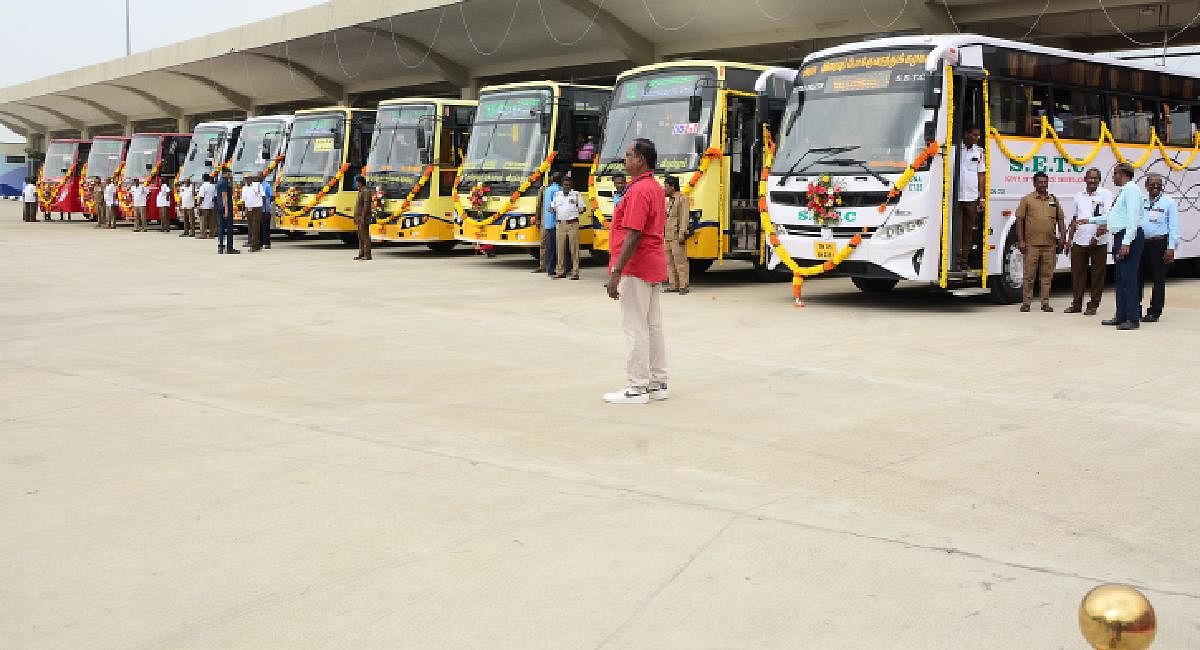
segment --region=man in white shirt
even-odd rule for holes
[[[170,231],[172,190],[170,184],[164,180],[161,184],[157,193],[156,204],[160,227],[160,231],[165,233]]]
[[[1066,309],[1064,313],[1083,313],[1089,316],[1096,314],[1104,288],[1107,264],[1108,236],[1098,234],[1099,225],[1095,222],[1095,218],[1107,214],[1113,203],[1113,193],[1106,188],[1100,187],[1102,173],[1096,168],[1091,168],[1084,173],[1085,189],[1074,196],[1074,204],[1069,232],[1073,233],[1070,252],[1073,299],[1071,306]],[[1090,294],[1086,309],[1081,309],[1085,289],[1090,287]]]
[[[195,206],[195,186],[190,182],[184,182],[179,189],[179,201],[180,217],[183,224],[184,232],[179,237],[196,237]]]
[[[212,237],[215,232],[214,214],[216,193],[216,188],[208,174],[204,174],[202,183],[198,192],[200,219],[200,233],[197,239],[207,239]]]
[[[37,207],[38,201],[37,190],[32,177],[26,177],[22,190],[23,214],[23,221],[28,222],[37,222]]]
[[[241,199],[246,211],[248,232],[251,252],[256,252],[262,249],[262,226],[264,198],[263,188],[255,176],[246,176],[241,192]]]
[[[560,191],[554,198],[550,208],[555,216],[556,246],[558,255],[555,279],[565,278],[565,256],[569,255],[572,263],[571,280],[579,280],[580,269],[579,250],[579,218],[585,207],[582,197],[578,191],[573,190],[572,179],[568,176],[563,178]]]
[[[150,191],[148,186],[138,179],[133,179],[131,183],[130,193],[135,214],[133,232],[145,232],[147,221],[147,207]]]
[[[118,214],[117,186],[114,180],[111,178],[105,182],[104,189],[104,203],[106,207],[107,218],[106,227],[110,229],[115,228],[115,224]]]
[[[982,148],[979,144],[981,136],[980,129],[973,125],[967,125],[963,132],[963,143],[959,153],[959,171],[957,205],[959,218],[955,233],[956,267],[960,270],[969,270],[973,262],[971,258],[972,245],[979,239],[976,232],[980,226],[980,216],[985,208],[981,191],[987,191],[985,184],[985,156]]]

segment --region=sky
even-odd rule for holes
[[[0,68],[0,88],[125,56],[124,0],[3,0],[4,10],[6,52],[25,53],[8,59],[14,62]],[[325,0],[203,0],[197,3],[164,3],[159,0],[129,0],[131,18],[130,29],[132,52],[140,52],[315,5],[323,4]],[[0,126],[0,142],[20,142],[24,140]]]

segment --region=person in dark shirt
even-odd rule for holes
[[[217,185],[216,191],[218,223],[218,253],[238,254],[241,252],[235,248],[233,238],[234,197],[231,172],[226,169],[221,175]]]

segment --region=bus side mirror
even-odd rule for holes
[[[700,134],[693,135],[694,149],[697,154],[703,154],[707,148],[707,140],[705,136]]]
[[[268,142],[264,142],[261,149],[261,158],[265,160],[269,159],[271,156],[271,144]]]
[[[933,120],[927,120],[924,125],[924,140],[927,144],[933,142],[936,138],[936,122]]]
[[[422,128],[418,127],[415,132],[416,145],[417,149],[423,151],[427,149],[427,140],[425,132]]]
[[[927,75],[926,84],[924,91],[923,107],[929,109],[938,109],[941,105],[943,75],[939,73]]]
[[[703,102],[702,98],[698,95],[693,95],[689,97],[688,108],[688,121],[691,123],[696,123],[700,121],[702,116]]]
[[[544,110],[541,114],[541,129],[542,133],[550,133],[552,122],[552,114],[551,110]]]

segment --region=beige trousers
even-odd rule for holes
[[[686,244],[677,241],[667,241],[665,246],[666,250],[669,275],[668,286],[673,289],[689,288],[689,264],[686,249]]]
[[[148,208],[145,206],[137,206],[134,208],[135,212],[134,231],[145,231],[147,223],[147,212]]]
[[[577,221],[558,222],[555,229],[556,233],[557,261],[556,271],[558,276],[565,275],[564,255],[569,254],[571,258],[573,276],[578,276],[580,272],[579,247],[579,222]]]
[[[633,276],[622,276],[618,284],[620,310],[624,329],[630,347],[627,363],[627,380],[629,386],[648,388],[653,383],[666,383],[667,377],[665,343],[661,316],[659,284],[646,282]]]

